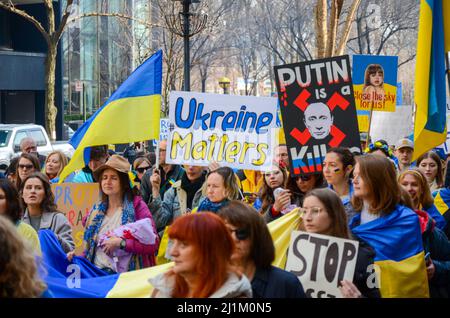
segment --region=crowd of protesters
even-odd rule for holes
[[[65,182],[87,183],[98,182],[101,197],[83,221],[85,229],[82,256],[104,272],[111,274],[155,266],[163,236],[168,236],[167,257],[176,263],[169,271],[150,280],[154,288],[151,297],[209,297],[306,298],[302,285],[295,275],[272,265],[275,257],[275,247],[267,225],[294,210],[303,214],[299,230],[359,241],[354,279],[341,281],[340,290],[343,297],[381,297],[379,289],[367,287],[367,267],[373,264],[378,251],[371,240],[362,233],[361,226],[380,219],[400,215],[411,219],[418,225],[404,230],[404,240],[409,240],[408,233],[419,232],[427,258],[426,269],[431,297],[450,297],[450,271],[449,212],[436,208],[435,197],[449,188],[447,158],[438,151],[429,151],[418,158],[417,162],[411,162],[414,145],[408,138],[399,141],[395,150],[383,139],[370,144],[359,155],[345,148],[330,148],[324,157],[322,173],[290,176],[287,145],[281,144],[275,150],[274,162],[268,171],[238,171],[212,164],[208,167],[165,163],[166,141],[159,142],[159,160],[155,164],[155,155],[147,152],[143,143],[132,143],[121,156],[110,152],[107,146],[91,147],[88,165],[66,178]],[[39,230],[46,229],[54,233],[70,262],[75,255],[71,226],[64,214],[58,211],[50,185],[59,181],[59,175],[69,161],[63,153],[56,151],[46,157],[37,153],[36,143],[28,137],[21,144],[22,153],[12,161],[0,183],[0,254],[9,256],[0,260],[0,297],[52,297],[39,277],[33,256],[41,253],[38,236]],[[133,228],[141,239],[122,236],[124,227]],[[120,250],[126,255],[117,262],[116,252]],[[380,230],[379,238],[390,235]],[[15,280],[21,281],[20,288],[15,288]],[[402,279],[416,279],[413,275]]]

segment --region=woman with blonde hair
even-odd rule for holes
[[[24,298],[47,297],[52,297],[46,290],[46,286],[39,277],[36,262],[35,264],[34,254],[29,246],[23,240],[12,223],[6,218],[0,215],[0,298]]]
[[[434,204],[434,200],[431,194],[431,192],[426,178],[423,174],[419,169],[415,168],[415,169],[406,170],[399,175],[398,180],[399,184],[408,192],[411,197],[413,204],[414,210],[423,210],[429,214],[433,218],[436,223],[436,226],[443,231],[447,223]]]
[[[59,182],[59,176],[62,171],[64,168],[68,163],[68,161],[66,155],[61,151],[58,150],[51,152],[47,157],[45,161],[44,172],[50,180],[50,183],[55,183]]]

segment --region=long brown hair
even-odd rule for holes
[[[45,194],[44,198],[40,205],[42,212],[57,212],[57,205],[55,204],[55,200],[54,195],[51,189],[51,185],[49,181],[47,176],[41,172],[35,172],[26,177],[20,190],[21,201],[23,207],[28,207],[23,198],[23,191],[27,181],[30,179],[35,178],[39,179],[42,182]]]
[[[373,212],[385,215],[392,212],[397,204],[402,203],[400,188],[397,179],[395,167],[392,161],[385,157],[371,154],[367,154],[365,155],[356,157],[356,161],[359,165],[360,175],[370,195],[372,201],[369,209]],[[352,199],[352,205],[356,211],[361,212],[363,205],[363,200],[354,195]]]
[[[226,206],[222,208],[218,211],[218,215],[224,219],[224,220],[232,225],[244,230],[248,231],[250,243],[250,257],[257,268],[269,268],[275,257],[275,249],[271,235],[263,218],[254,208],[240,201],[232,201]]]
[[[0,215],[0,298],[19,298],[40,297],[46,288],[46,286],[39,277],[33,253],[29,246],[25,243],[18,233],[11,221]]]
[[[432,160],[436,162],[437,168],[437,174],[435,178],[438,189],[444,187],[444,177],[443,172],[442,162],[439,156],[433,151],[429,151],[421,155],[417,160],[417,167],[419,167],[421,162],[425,159],[431,158]]]
[[[341,238],[347,239],[351,239],[350,231],[348,226],[347,215],[343,204],[340,198],[337,193],[332,190],[327,188],[321,189],[314,189],[306,194],[305,198],[312,196],[318,199],[325,207],[327,213],[331,220],[332,230],[330,235]]]
[[[434,200],[431,194],[430,188],[428,182],[426,178],[423,174],[418,168],[408,170],[404,171],[398,176],[398,181],[400,185],[402,181],[406,175],[410,175],[414,177],[414,179],[418,182],[419,188],[419,192],[418,190],[417,196],[413,203],[415,208],[416,209],[422,206],[422,209],[431,207],[434,203]]]
[[[273,193],[273,189],[267,184],[264,173],[263,175],[263,183],[261,188],[259,197],[260,197],[262,201],[262,205],[260,211],[258,212],[263,213],[265,213],[267,209],[270,205],[274,204],[275,201]],[[285,188],[287,184],[288,180],[287,181],[288,178],[287,169],[276,162],[272,162],[272,166],[277,166],[282,173],[283,175],[283,182],[281,186],[283,188]]]
[[[200,282],[192,293],[193,297],[198,298],[204,298],[208,297],[220,288],[226,281],[230,268],[230,259],[235,247],[234,242],[223,220],[215,214],[210,212],[201,212],[203,213],[188,214],[175,219],[174,223],[169,227],[168,234],[170,239],[177,239],[193,245],[193,249],[195,254],[196,266],[195,270],[198,275]],[[172,295],[175,298],[181,298],[186,297],[189,293],[188,285],[186,279],[170,270],[166,275],[170,276],[175,275],[175,286]]]

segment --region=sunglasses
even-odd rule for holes
[[[22,169],[26,169],[28,170],[33,168],[34,166],[30,164],[30,165],[19,164],[18,167],[18,168],[24,170]]]
[[[242,229],[231,230],[231,232],[234,232],[236,237],[239,241],[242,241],[248,239],[250,235],[250,233],[248,229],[240,228]]]
[[[311,180],[311,175],[303,175],[299,176],[299,180],[300,179],[303,181],[307,181]]]
[[[139,173],[143,173],[149,169],[151,167],[141,167],[136,169]]]

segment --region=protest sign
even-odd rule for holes
[[[274,67],[284,129],[289,152],[291,174],[296,176],[302,174],[310,174],[322,171],[322,162],[329,147],[348,147],[353,152],[361,153],[358,127],[348,55]]]
[[[171,92],[169,116],[171,128],[166,154],[166,162],[172,164],[184,164],[206,166],[215,161],[220,165],[239,169],[262,170],[266,169],[270,166],[273,156],[273,150],[276,145],[276,125],[277,99],[270,97],[259,97],[224,95],[187,92]]]
[[[371,112],[367,111],[358,110],[357,113],[358,123],[359,131],[362,132],[368,132],[369,130],[369,117],[370,113]]]
[[[170,122],[168,118],[161,118],[160,121],[160,134],[159,141],[166,140],[169,138],[170,129]],[[156,147],[157,145],[157,140],[153,140],[153,146]]]
[[[291,238],[287,259],[286,270],[292,273],[298,277],[302,284],[307,297],[316,298],[338,298],[342,297],[339,289],[339,283],[343,280],[353,281],[358,252],[358,247],[359,243],[356,241],[329,236],[299,231],[292,231]]]
[[[55,202],[57,205],[58,211],[64,213],[72,228],[72,236],[74,240],[76,253],[80,253],[83,252],[82,241],[83,243],[84,228],[82,224],[82,219],[90,212],[93,207],[99,200],[99,187],[98,183],[64,183],[60,184],[52,184],[52,188],[55,198]]]
[[[356,107],[358,110],[379,111],[383,111],[394,112],[397,100],[397,74],[398,56],[382,56],[360,55],[353,55],[353,81]]]

